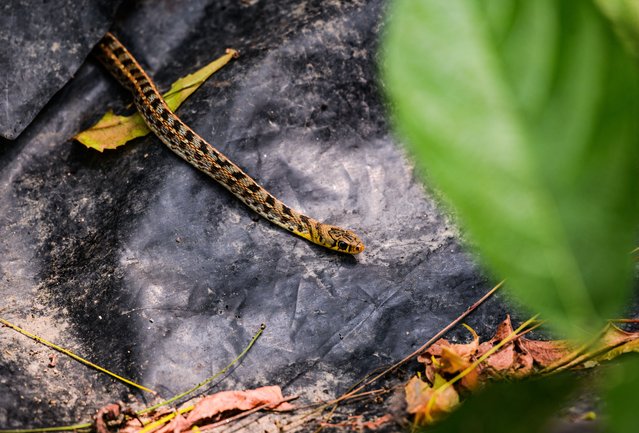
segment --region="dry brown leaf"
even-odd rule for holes
[[[471,363],[469,359],[470,354],[466,359],[459,354],[452,348],[447,347],[443,347],[441,357],[439,361],[441,365],[439,369],[441,372],[451,374],[459,373],[469,367]]]
[[[613,324],[611,322],[607,327],[602,338],[603,345],[609,348],[614,348],[620,346],[629,342],[633,342],[639,340],[639,332],[631,332],[625,331]]]
[[[639,352],[639,332],[629,332],[621,329],[614,324],[610,323],[607,328],[602,339],[602,345],[604,350],[597,355],[595,359],[598,362],[610,360],[622,354],[632,352]]]
[[[569,345],[566,341],[559,340],[553,341],[532,340],[524,338],[519,338],[519,346],[532,356],[534,363],[543,368],[547,367],[552,364],[569,355],[573,349]]]
[[[269,409],[281,411],[292,409],[294,406],[287,402],[279,404],[284,398],[279,386],[267,386],[256,389],[243,391],[224,391],[205,397],[196,403],[194,410],[187,415],[187,421],[193,425],[203,420],[211,420],[217,415],[226,411],[235,410],[246,411],[265,404],[271,403],[278,406]]]
[[[105,406],[99,409],[95,417],[95,426],[97,433],[110,433],[107,424],[107,422],[115,420],[120,416],[121,410],[119,403],[113,403]]]
[[[256,389],[243,391],[225,391],[203,397],[191,407],[185,407],[175,414],[176,410],[163,407],[150,414],[141,416],[145,426],[152,422],[157,422],[169,414],[175,413],[174,417],[167,423],[149,431],[155,433],[176,433],[185,432],[210,421],[218,421],[226,416],[229,411],[240,412],[263,409],[281,411],[290,410],[295,407],[287,402],[282,402],[283,398],[280,386],[267,386]],[[96,416],[96,433],[109,433],[107,422],[122,418],[118,431],[122,433],[135,433],[144,428],[131,410],[123,410],[121,404],[110,404],[101,409]],[[126,414],[131,418],[125,421],[121,414]],[[178,412],[189,413],[184,416]]]
[[[444,349],[449,350],[455,353],[460,357],[468,361],[476,352],[479,344],[479,337],[472,328],[468,327],[467,328],[471,333],[474,339],[469,343],[459,344],[455,343],[451,343],[444,339],[440,339],[432,345],[422,354],[418,356],[418,362],[428,362],[432,356],[441,356]]]
[[[514,329],[512,325],[511,319],[509,313],[504,320],[498,327],[491,341],[496,342],[501,341],[506,338],[513,333]]]
[[[435,374],[441,372],[450,374],[454,374],[462,371],[470,365],[479,345],[479,338],[475,331],[471,328],[467,327],[474,339],[469,343],[461,344],[451,343],[444,339],[440,339],[431,346],[422,354],[418,356],[417,361],[426,364],[426,377],[429,382],[433,383],[435,379]],[[466,385],[473,386],[473,381],[470,377]]]
[[[475,390],[481,383],[480,378],[481,380],[481,375],[483,370],[483,366],[481,364],[475,368],[462,377],[459,383],[461,387],[469,391]]]
[[[533,374],[535,365],[541,368],[545,367],[554,360],[559,359],[565,355],[568,347],[564,341],[545,341],[531,340],[522,337],[514,339],[486,359],[486,366],[490,368],[484,373],[490,375],[495,373],[502,377],[520,378]],[[514,332],[509,314],[505,320],[499,325],[495,334],[490,340],[481,344],[476,355],[477,359],[504,339],[509,337]]]
[[[431,357],[433,356],[437,357],[441,356],[441,353],[444,346],[450,347],[452,345],[448,341],[442,338],[438,340],[429,347],[427,348],[425,352],[417,356],[417,361],[423,363],[428,363],[431,361]]]
[[[608,323],[601,335],[600,340],[595,344],[589,347],[584,348],[582,353],[578,354],[571,350],[569,345],[563,341],[565,353],[549,365],[549,370],[568,368],[589,368],[597,365],[601,362],[611,360],[625,353],[634,352],[639,352],[639,332],[629,332],[621,329],[612,323]]]
[[[629,352],[639,352],[639,332],[627,332],[610,323],[605,329],[598,343],[586,348],[577,349],[564,340],[548,341],[532,340],[522,337],[515,337],[509,314],[499,325],[493,337],[480,344],[477,335],[473,332],[473,341],[467,344],[453,344],[441,338],[417,358],[419,362],[424,363],[427,383],[416,377],[412,378],[405,386],[406,398],[409,413],[415,413],[418,424],[425,417],[429,422],[427,404],[434,394],[437,398],[431,409],[431,416],[437,416],[455,406],[459,400],[459,392],[466,390],[473,391],[490,378],[522,378],[544,370],[556,368],[584,368]],[[460,378],[455,378],[456,382],[439,395],[433,391],[448,379],[454,379],[461,371],[466,373]],[[471,370],[468,368],[506,338],[511,339]]]
[[[488,357],[485,361],[486,365],[495,372],[500,373],[505,373],[513,368],[513,365],[516,359],[515,354],[515,348],[513,344],[509,343],[504,346],[499,350],[493,354]]]
[[[436,419],[452,411],[459,403],[459,396],[456,390],[452,386],[448,386],[440,391],[435,392],[439,387],[443,386],[447,383],[441,376],[437,376],[433,386],[417,377],[413,377],[405,386],[405,395],[408,413],[415,414],[416,420],[419,423],[424,420],[429,420]]]
[[[185,431],[187,431],[192,428],[194,424],[188,422],[186,418],[182,414],[178,413],[168,423],[161,428],[153,432],[156,433],[179,433]]]
[[[495,333],[492,338],[480,344],[478,335],[468,327],[474,338],[470,343],[462,344],[453,344],[444,339],[440,339],[418,357],[418,361],[425,364],[425,377],[430,383],[434,383],[435,377],[440,375],[446,378],[451,378],[463,371],[467,372],[456,385],[459,392],[464,389],[472,391],[480,386],[482,382],[494,377],[521,378],[534,373],[536,367],[543,368],[554,360],[563,357],[569,350],[568,345],[562,341],[552,342],[530,340],[523,338],[516,338],[506,344],[497,351],[489,356],[475,368],[467,371],[471,365],[504,339],[513,337],[513,329],[510,316],[506,316],[505,320],[499,324]]]
[[[511,322],[510,315],[506,315],[506,318],[499,324],[495,333],[492,338],[484,342],[479,345],[474,357],[475,359],[480,357],[493,348],[497,344],[506,338],[510,336],[514,331],[513,327]],[[513,344],[509,343],[500,349],[501,351]],[[495,364],[500,364],[500,362],[496,360]]]
[[[516,353],[516,359],[511,370],[509,374],[517,378],[522,378],[530,375],[533,373],[535,360],[532,355],[528,352],[524,351],[520,345],[516,343],[518,350]]]

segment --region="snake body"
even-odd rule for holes
[[[151,79],[124,45],[112,33],[107,33],[96,47],[95,54],[101,62],[121,84],[134,94],[134,104],[148,126],[163,143],[179,156],[214,179],[255,212],[269,221],[305,239],[333,250],[351,254],[357,254],[364,250],[364,244],[356,234],[349,230],[317,221],[290,208],[267,191],[236,165],[195,132],[170,110]]]

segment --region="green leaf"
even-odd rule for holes
[[[616,30],[626,45],[635,56],[639,57],[639,2],[636,0],[596,0],[596,3],[602,11],[614,24]]]
[[[433,186],[441,190],[485,262],[498,278],[507,278],[509,288],[522,302],[571,337],[583,337],[602,328],[604,319],[617,315],[629,292],[632,267],[631,256],[639,215],[639,76],[637,68],[595,6],[589,1],[570,2],[551,0],[457,0],[451,3],[438,0],[398,0],[392,5],[383,48],[383,76],[398,127]]]
[[[508,383],[501,383],[492,385],[482,392],[469,398],[459,409],[442,422],[423,430],[430,433],[465,433],[469,432],[484,433],[538,433],[547,431],[548,419],[557,412],[566,401],[577,384],[573,377],[563,374],[539,379]]]
[[[631,356],[624,356],[619,362],[609,366],[604,379],[604,395],[607,427],[606,432],[615,433],[635,433],[639,425],[639,412],[637,409],[637,393],[639,389],[639,355],[634,354]]]

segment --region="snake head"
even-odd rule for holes
[[[330,243],[329,248],[342,252],[350,254],[357,254],[362,252],[365,248],[364,244],[356,234],[348,230],[332,226],[328,231],[328,235]]]

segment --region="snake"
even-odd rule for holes
[[[153,81],[130,52],[113,33],[108,32],[95,47],[94,54],[100,62],[119,82],[122,86],[132,92],[134,104],[149,129],[171,150],[183,159],[219,183],[238,199],[260,216],[282,228],[313,243],[342,253],[357,254],[364,250],[364,244],[358,235],[352,231],[318,221],[289,207],[270,193],[239,167],[184,123],[168,106]]]

